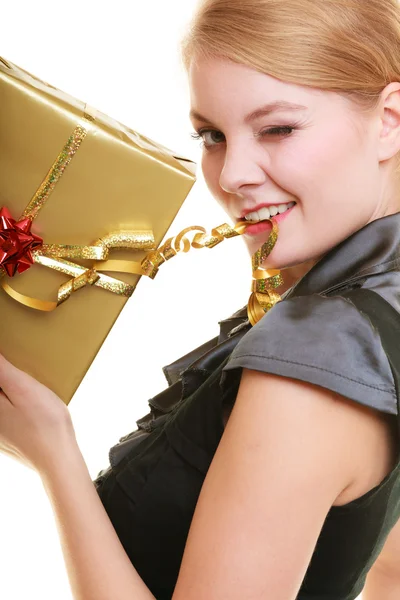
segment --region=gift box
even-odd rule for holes
[[[8,360],[46,385],[68,404],[143,273],[143,261],[153,248],[158,248],[195,181],[195,164],[128,128],[95,109],[42,81],[6,60],[0,59],[0,313],[0,351]]]

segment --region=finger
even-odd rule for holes
[[[22,372],[17,368],[13,364],[6,360],[2,354],[0,354],[0,388],[5,395],[9,396],[19,388],[19,383],[21,378]]]
[[[10,399],[0,387],[0,413],[3,417],[3,413],[1,412],[6,405],[13,405],[13,404]]]

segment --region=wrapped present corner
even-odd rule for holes
[[[142,263],[151,250],[159,246],[195,181],[195,165],[189,160],[176,156],[169,150],[36,78],[8,61],[0,59],[0,351],[7,359],[49,387],[68,404],[128,299],[132,294],[143,271]]]

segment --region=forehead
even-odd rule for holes
[[[221,58],[197,58],[191,64],[188,72],[191,106],[191,110],[209,117],[216,116],[227,111],[232,111],[236,114],[242,114],[250,112],[259,106],[268,102],[284,101],[306,106],[309,111],[313,112],[322,107],[326,109],[335,105],[339,108],[344,108],[344,99],[335,93],[283,81],[247,66]]]

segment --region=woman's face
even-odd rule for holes
[[[204,142],[202,168],[209,190],[235,223],[264,206],[273,205],[271,215],[279,210],[279,236],[276,246],[263,264],[264,268],[283,268],[306,263],[313,264],[329,250],[354,232],[375,219],[398,210],[388,192],[388,178],[378,155],[379,119],[367,119],[350,106],[349,101],[334,93],[286,83],[242,65],[222,59],[203,59],[192,63],[189,73],[192,123]],[[268,222],[253,227],[244,237],[251,255],[267,240],[272,227]],[[302,105],[301,109],[287,108],[268,113],[264,106],[277,101]],[[287,203],[297,203],[286,213]],[[259,218],[269,218],[264,209]]]

